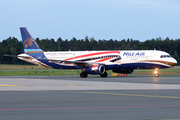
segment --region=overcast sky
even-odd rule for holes
[[[171,39],[175,39],[180,38],[180,0],[0,0],[0,41],[4,40],[11,36],[11,37],[15,37],[21,40],[21,37],[19,27],[27,27],[32,36],[35,38],[39,37],[41,39],[52,38],[56,39],[60,37],[64,40],[66,39],[70,40],[74,37],[78,39],[84,39],[87,35],[89,38],[93,37],[97,40],[101,39],[105,39],[107,40],[111,39],[115,39],[119,40],[131,38],[135,40],[146,41],[144,40],[160,37],[164,39],[168,37]]]

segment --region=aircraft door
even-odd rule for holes
[[[154,60],[155,58],[155,56],[156,52],[151,52],[150,57],[151,60]]]

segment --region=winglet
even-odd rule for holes
[[[25,27],[20,27],[20,30],[22,38],[24,50],[24,52],[29,53],[39,52],[43,52],[43,51],[32,37],[28,31]]]

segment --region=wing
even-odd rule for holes
[[[77,60],[78,61],[65,60],[61,60],[47,59],[40,59],[42,58],[36,60],[43,61],[41,60],[46,61],[53,63],[60,64],[71,64],[81,67],[85,67],[90,66],[95,64],[98,65],[96,64],[101,65],[106,65],[104,63],[98,62],[89,62]]]

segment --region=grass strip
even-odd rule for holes
[[[63,70],[59,71],[2,71],[0,72],[0,76],[5,76],[20,75],[45,75],[49,76],[54,75],[77,75],[75,74],[79,75],[80,73],[80,71],[66,71],[68,70],[62,71]]]
[[[7,76],[24,75],[44,75],[48,76],[57,75],[75,75],[79,76],[79,75],[81,72],[81,70],[64,70],[52,69],[36,66],[38,65],[7,65],[1,64],[0,67],[0,76]],[[159,72],[160,76],[180,76],[180,66],[175,66],[175,67],[167,69],[160,69]],[[139,69],[141,70],[134,70],[134,72],[130,75],[154,75],[154,70],[145,70]],[[109,74],[107,75],[111,75],[111,73],[114,73],[110,70],[106,72]]]

